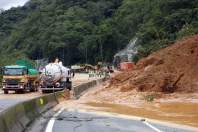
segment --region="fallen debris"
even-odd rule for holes
[[[110,88],[120,87],[121,91],[125,92],[129,90],[135,89],[142,92],[161,92],[165,93],[182,92],[186,93],[191,92],[198,92],[198,38],[198,34],[181,40],[169,47],[158,51],[143,59],[138,62],[134,70],[121,73],[111,79],[109,87]]]

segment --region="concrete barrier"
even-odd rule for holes
[[[77,99],[81,97],[80,96],[90,88],[94,87],[95,86],[104,81],[103,77],[102,79],[91,81],[83,84],[75,87],[72,89],[73,93],[73,97]]]
[[[41,96],[34,99],[22,102],[10,107],[4,111],[0,113],[0,132],[23,132],[30,123],[31,123],[44,112],[48,110],[56,105],[61,101],[66,100],[64,99],[69,99],[69,91],[65,90],[66,91],[56,92],[54,97],[54,93],[46,95]],[[102,79],[97,81],[92,81],[78,86],[73,88],[74,91],[73,92],[75,97],[78,98],[79,98],[82,93],[92,87],[96,86],[99,82],[103,81]]]
[[[58,102],[56,100],[54,95],[52,94],[48,94],[50,95],[45,95],[41,97],[36,98],[31,100],[20,103],[10,107],[4,111],[0,113],[0,131],[5,132],[20,132],[24,131],[27,125],[33,121],[36,117],[40,116],[40,114],[55,106]]]

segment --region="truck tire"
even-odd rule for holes
[[[72,88],[72,83],[73,82],[70,81],[66,82],[66,88],[69,90],[73,89]]]
[[[25,92],[25,90],[15,90],[15,93],[18,94],[24,94]]]
[[[37,83],[39,82],[35,83],[34,88],[35,91],[37,92],[39,88],[39,83]]]
[[[8,90],[4,90],[4,94],[8,94],[9,93]]]
[[[31,81],[28,82],[28,87],[30,92],[34,92],[35,90],[33,85]]]
[[[34,92],[37,92],[38,90],[38,86],[34,86]]]
[[[32,88],[31,87],[30,92],[35,92],[35,90],[36,89]]]
[[[35,92],[36,91],[34,86],[31,86],[30,88],[30,92]]]
[[[49,93],[49,90],[42,90],[42,92],[43,94],[48,93]]]
[[[43,95],[45,93],[47,92],[44,90],[42,90]]]

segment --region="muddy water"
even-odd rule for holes
[[[90,103],[86,103],[86,105],[99,108],[99,110],[105,111],[108,112],[113,112],[121,114],[131,115],[154,119],[172,122],[180,124],[188,125],[196,127],[198,127],[198,104],[196,103],[162,103],[164,104],[157,103],[153,103],[143,105],[145,106],[139,107],[132,107],[121,105],[114,104],[102,103],[88,102]]]

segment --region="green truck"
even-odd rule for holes
[[[5,94],[8,94],[9,91],[15,91],[16,93],[21,92],[29,91],[34,92],[32,91],[37,91],[37,89],[39,85],[39,72],[30,65],[27,61],[20,60],[16,62],[16,65],[15,65],[4,66],[2,69],[3,76],[2,83],[2,88]]]

